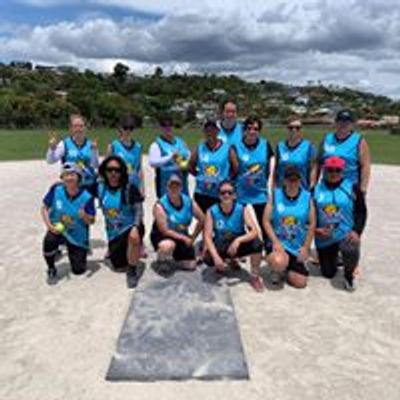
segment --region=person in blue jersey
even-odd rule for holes
[[[350,291],[356,289],[356,280],[360,273],[359,261],[360,257],[360,246],[361,236],[365,227],[367,218],[367,209],[364,197],[359,186],[344,178],[345,161],[339,157],[333,156],[326,159],[324,163],[322,180],[315,186],[314,196],[317,218],[317,226],[315,234],[315,242],[319,258],[320,266],[322,275],[327,278],[333,278],[337,271],[339,253],[341,254],[344,267],[344,288]]]
[[[99,162],[99,158],[97,140],[91,140],[86,137],[86,125],[85,120],[80,114],[74,114],[70,116],[70,134],[60,142],[55,135],[50,138],[46,159],[50,165],[59,161],[63,163],[68,162],[74,162],[82,171],[82,178],[81,185],[93,193],[96,181],[96,172]]]
[[[173,122],[170,117],[164,117],[160,119],[160,125],[162,132],[151,145],[149,151],[149,163],[151,167],[155,168],[156,176],[156,194],[159,199],[167,192],[167,183],[171,175],[176,174],[180,175],[182,179],[184,193],[188,193],[188,174],[187,170],[188,166],[188,161],[190,157],[190,151],[183,139],[175,135],[172,128]]]
[[[297,116],[290,116],[287,125],[288,133],[286,140],[279,141],[276,147],[275,177],[274,182],[276,186],[281,187],[284,180],[284,174],[285,168],[289,165],[295,165],[301,174],[301,181],[302,187],[308,190],[315,186],[317,174],[317,156],[315,147],[310,141],[304,138],[301,130],[302,128],[302,120]]]
[[[132,134],[136,126],[136,122],[134,116],[127,115],[122,118],[119,123],[118,130],[119,137],[111,142],[107,150],[107,155],[116,155],[122,158],[127,165],[129,177],[129,183],[131,183],[140,189],[142,196],[145,197],[144,179],[142,160],[142,145],[133,138]]]
[[[231,146],[218,137],[219,128],[215,119],[210,117],[206,119],[203,125],[203,129],[206,139],[192,150],[189,165],[189,172],[195,176],[196,184],[194,198],[196,202],[204,213],[214,204],[218,203],[219,199],[219,187],[220,183],[226,180],[231,176],[236,174],[233,164],[234,153]]]
[[[221,119],[219,123],[219,127],[220,129],[218,134],[219,138],[226,142],[230,145],[232,145],[238,142],[242,139],[243,129],[242,125],[237,119],[237,106],[233,100],[227,100],[223,102],[221,109]]]
[[[345,168],[343,172],[343,178],[354,184],[358,185],[362,193],[366,194],[369,183],[371,171],[371,162],[369,146],[365,138],[359,132],[354,129],[354,116],[351,110],[343,109],[337,113],[336,118],[335,131],[326,134],[321,144],[319,154],[319,173],[325,160],[333,155],[342,158],[345,162]]]
[[[272,164],[271,160],[274,154],[270,144],[265,138],[260,138],[260,133],[262,129],[262,121],[256,117],[252,116],[247,118],[243,125],[244,129],[244,136],[240,141],[233,145],[234,155],[233,160],[234,170],[238,171],[235,178],[237,197],[241,203],[251,205],[255,212],[259,226],[263,234],[264,241],[268,240],[263,227],[263,216],[265,207],[268,200],[268,186],[271,186],[270,179],[272,176],[271,172]]]
[[[41,212],[42,218],[47,229],[43,242],[43,254],[47,264],[47,270],[48,278],[51,282],[57,280],[57,270],[55,264],[55,260],[60,244],[66,244],[72,273],[78,275],[85,273],[86,268],[87,255],[89,247],[89,225],[93,224],[95,220],[95,214],[94,197],[85,189],[80,186],[81,172],[80,168],[73,163],[63,163],[61,176],[62,182],[54,184],[44,197]]]
[[[310,192],[303,188],[301,184],[301,173],[296,166],[288,165],[285,170],[283,186],[275,188],[272,196],[266,207],[264,217],[264,228],[271,241],[271,246],[267,251],[267,261],[273,271],[271,278],[273,284],[281,285],[285,274],[288,283],[295,288],[304,288],[307,284],[309,272],[305,264],[314,235],[316,221],[315,214],[315,209]]]
[[[264,290],[264,284],[260,274],[260,267],[262,256],[263,245],[259,237],[256,222],[253,218],[248,207],[236,201],[235,189],[233,183],[229,181],[223,181],[219,187],[219,202],[208,209],[206,216],[204,231],[204,239],[206,251],[204,259],[207,264],[211,266],[215,266],[216,271],[223,274],[229,266],[232,268],[238,268],[236,258],[241,258],[246,256],[250,256],[251,271],[250,276],[250,284],[256,291],[260,291]]]
[[[128,169],[125,163],[119,156],[111,155],[106,158],[101,164],[99,168],[99,174],[102,179],[97,186],[97,197],[105,219],[106,231],[108,242],[109,258],[115,270],[126,271],[127,283],[128,288],[133,288],[137,286],[139,279],[137,267],[140,255],[140,247],[142,242],[143,232],[143,226],[142,221],[143,209],[142,205],[143,199],[138,188],[133,184],[129,183]]]
[[[182,179],[177,175],[172,175],[169,179],[167,186],[167,193],[160,198],[154,206],[153,210],[154,222],[151,234],[151,241],[158,254],[158,264],[161,265],[161,269],[167,270],[176,264],[185,269],[191,270],[196,269],[195,250],[193,245],[197,237],[202,231],[204,223],[204,215],[198,205],[186,194],[182,192]],[[190,229],[193,219],[198,220],[191,234]]]

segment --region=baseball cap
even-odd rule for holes
[[[338,112],[336,116],[336,122],[353,122],[354,120],[354,116],[351,110],[347,109],[343,109]]]
[[[173,174],[168,180],[168,185],[170,185],[172,183],[177,183],[181,185],[182,184],[182,180],[181,179],[177,174]]]
[[[345,167],[345,160],[337,156],[331,156],[325,160],[323,166],[325,169],[328,168],[332,168],[339,169],[343,170]]]
[[[62,166],[61,175],[62,175],[65,173],[71,173],[71,172],[75,173],[79,176],[83,175],[82,174],[81,168],[78,167],[75,163],[69,162],[65,162]]]
[[[213,127],[211,128],[219,129],[218,125],[217,120],[214,116],[207,116],[203,124],[203,129],[207,129]]]

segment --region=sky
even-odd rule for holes
[[[2,0],[0,10],[0,61],[29,60],[36,64],[55,65],[70,65],[110,73],[117,62],[127,63],[133,73],[140,75],[153,72],[156,66],[161,66],[166,74],[177,72],[196,73],[235,74],[247,80],[275,80],[300,86],[311,81],[350,87],[400,99],[400,0],[197,0],[13,0]]]

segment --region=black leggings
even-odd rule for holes
[[[257,204],[251,204],[254,210],[258,224],[259,224],[263,237],[264,245],[266,245],[269,240],[269,238],[264,229],[263,222],[263,218],[264,212],[266,205],[266,203],[261,203]]]
[[[59,245],[65,243],[67,247],[68,255],[71,266],[72,272],[75,274],[82,274],[86,271],[87,249],[77,246],[69,242],[61,235],[57,235],[49,231],[45,235],[43,242],[43,254],[47,264],[49,268],[55,268],[55,259]]]
[[[195,193],[194,195],[194,199],[204,214],[205,214],[210,207],[219,202],[219,200],[217,197],[213,197],[205,195],[199,193]]]
[[[337,271],[338,257],[339,251],[342,255],[345,275],[347,278],[351,278],[356,267],[357,267],[360,257],[360,245],[352,243],[345,239],[341,241],[324,248],[317,249],[320,265],[322,275],[327,278],[333,278]]]

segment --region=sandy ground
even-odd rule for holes
[[[41,242],[44,230],[38,211],[42,196],[57,175],[58,168],[49,168],[43,161],[0,163],[1,186],[0,207],[2,211],[0,238],[0,400],[108,399],[203,399],[373,399],[396,400],[400,398],[400,279],[399,271],[400,240],[400,168],[375,166],[368,199],[370,210],[368,229],[363,239],[363,260],[364,276],[358,291],[352,294],[339,290],[340,280],[328,281],[316,275],[311,277],[308,288],[300,291],[287,287],[280,291],[267,291],[263,294],[255,294],[245,282],[231,287],[232,294],[251,377],[250,381],[126,383],[109,383],[104,378],[133,292],[126,290],[124,276],[110,271],[103,263],[105,248],[102,219],[98,221],[93,231],[93,253],[90,264],[91,272],[88,277],[81,279],[66,275],[56,286],[48,286],[45,281],[45,267],[41,254]],[[150,206],[145,220],[150,227]],[[67,272],[65,258],[61,262],[63,272]],[[147,188],[153,187],[149,171]],[[143,279],[148,279],[152,271],[146,270]]]

